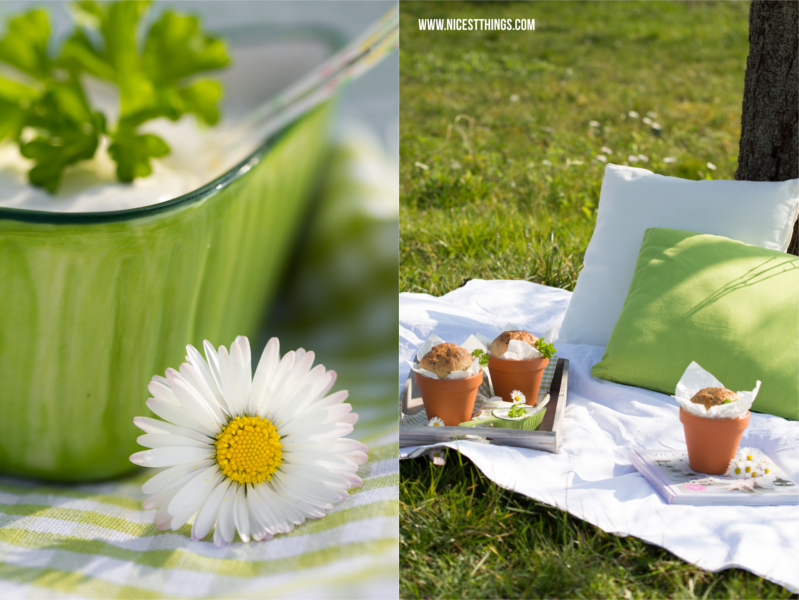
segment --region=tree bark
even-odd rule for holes
[[[737,180],[764,181],[782,181],[799,177],[799,0],[752,0],[749,18],[749,40],[750,46],[746,69],[738,164],[735,176]],[[796,223],[788,253],[799,255]]]

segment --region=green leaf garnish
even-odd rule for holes
[[[508,416],[512,418],[526,416],[527,412],[524,404],[520,402],[513,405],[509,411]]]
[[[557,350],[552,343],[546,343],[545,338],[541,337],[536,341],[535,346],[537,350],[541,353],[543,357],[548,359],[553,357]]]
[[[472,356],[479,357],[479,364],[482,366],[487,366],[489,361],[489,355],[482,350],[476,349],[472,352]]]
[[[206,125],[218,123],[222,86],[218,81],[195,78],[199,73],[227,66],[230,61],[224,41],[203,31],[198,17],[166,11],[153,23],[140,43],[139,26],[149,7],[150,1],[141,0],[107,3],[85,0],[73,5],[77,25],[56,56],[49,53],[51,28],[46,11],[33,10],[9,20],[6,34],[0,41],[0,60],[22,74],[20,82],[0,77],[0,140],[9,136],[18,144],[22,155],[36,162],[29,174],[30,182],[53,193],[57,190],[64,169],[80,161],[92,158],[104,137],[108,138],[110,155],[117,165],[117,177],[125,183],[152,173],[151,159],[163,157],[171,151],[159,136],[139,132],[138,128],[147,121],[161,117],[176,120],[189,113]],[[108,127],[105,115],[90,106],[83,88],[83,78],[87,75],[107,80],[119,89],[119,121]]]

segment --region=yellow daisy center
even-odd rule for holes
[[[240,483],[259,483],[270,480],[272,475],[282,462],[282,449],[280,438],[272,421],[255,416],[245,416],[234,418],[216,438],[216,460],[225,476]]]

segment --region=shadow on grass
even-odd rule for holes
[[[489,480],[466,458],[449,449],[445,467],[434,467],[427,458],[402,461],[400,491],[400,587],[403,598],[799,598],[784,588],[743,570],[730,569],[717,573],[706,572],[683,561],[664,549],[646,543],[636,538],[615,536],[555,508],[501,488]]]

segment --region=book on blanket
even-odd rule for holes
[[[753,506],[799,504],[799,487],[775,464],[772,472],[752,480],[734,478],[721,475],[708,475],[694,472],[690,467],[687,453],[675,451],[642,451],[630,450],[628,457],[633,465],[669,504],[710,505],[749,505]]]

